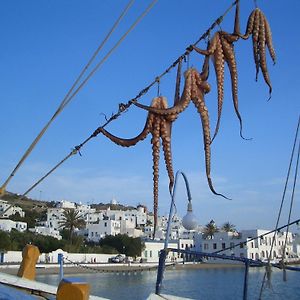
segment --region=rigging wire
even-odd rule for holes
[[[22,157],[14,169],[0,188],[0,195],[4,194],[6,187],[12,178],[39,141],[46,131],[51,124],[55,119],[70,102],[78,92],[96,71],[100,67],[99,63],[88,76],[80,86],[74,93],[72,93],[75,88],[78,84],[81,79],[107,41],[115,30],[134,2],[134,0],[130,0],[106,36],[94,53],[88,62],[82,70],[72,86],[51,118],[46,124],[31,144]],[[141,16],[144,17],[146,13],[150,10],[157,0],[154,0],[147,8],[134,24],[134,26],[131,26],[129,32],[125,33],[115,46],[113,48],[114,51],[128,34],[137,24],[141,20]],[[111,55],[112,51],[111,49],[102,61],[101,64]]]
[[[235,0],[223,14],[223,15],[216,19],[208,29],[200,36],[196,42],[186,48],[185,52],[181,55],[163,72],[158,76],[147,86],[141,90],[139,92],[136,96],[125,103],[119,103],[119,108],[117,112],[112,115],[109,119],[105,118],[106,122],[95,130],[92,135],[79,145],[75,146],[73,150],[53,168],[44,176],[38,180],[38,184],[35,184],[26,191],[22,196],[24,196],[28,193],[48,176],[59,166],[64,162],[70,157],[75,154],[91,139],[97,136],[100,132],[100,130],[119,117],[130,108],[130,106],[136,102],[152,88],[163,77],[167,74],[183,60],[185,60],[193,50],[193,46],[197,45],[200,41],[205,39],[209,36],[211,32],[216,26],[222,22],[225,16],[236,4],[240,0]],[[88,81],[90,74],[95,72],[102,62],[102,60],[91,72],[86,79]],[[83,82],[79,88],[70,96],[74,97],[85,82]],[[155,0],[149,5],[148,9],[150,10],[157,0]],[[75,153],[74,149],[78,150]],[[119,41],[116,45],[121,41]],[[113,49],[110,50],[113,51]],[[0,192],[1,195],[1,189]]]
[[[294,202],[295,189],[297,180],[298,171],[299,161],[300,148],[300,144],[299,142],[298,148],[298,152],[296,166],[294,178],[293,188],[292,193],[289,212],[288,218],[288,222],[290,222],[291,216],[292,211]],[[285,250],[287,245],[287,238],[289,230],[289,226],[288,225],[286,233],[284,246],[283,249],[283,256],[282,260],[284,261],[284,258],[286,254]]]
[[[268,263],[271,263],[270,262],[275,241],[276,233],[279,229],[278,226],[282,212],[282,210],[284,202],[288,184],[292,167],[293,160],[298,138],[300,123],[300,117],[299,115],[296,131],[293,145],[290,160],[287,174],[284,188],[281,202],[277,219],[276,223],[270,251],[268,258]],[[295,173],[294,185],[290,208],[289,219],[290,221],[290,216],[293,202],[295,185],[297,176],[297,172],[299,156],[299,149],[298,150],[297,165]],[[266,279],[267,275],[267,272],[265,272],[263,277],[262,284],[261,286],[259,299],[261,299]],[[285,255],[283,252],[282,257],[282,263],[284,266],[284,255]],[[286,237],[287,239],[288,230],[287,228]],[[284,248],[284,252],[285,252],[285,246]],[[300,148],[300,143],[299,146]]]

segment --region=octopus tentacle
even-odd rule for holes
[[[236,34],[241,38],[245,40],[248,39],[251,34],[252,34],[254,26],[255,17],[256,11],[258,9],[254,9],[256,10],[253,10],[249,17],[247,22],[246,31],[244,35],[239,32],[239,33]]]
[[[227,38],[226,37],[221,39],[225,58],[225,60],[228,66],[230,72],[232,89],[232,96],[235,112],[239,121],[240,125],[240,136],[244,139],[242,132],[243,127],[242,120],[238,107],[238,77],[237,66],[235,57],[234,48],[232,44],[228,42]]]
[[[216,50],[217,46],[219,43],[219,36],[218,31],[209,42],[209,44],[206,50],[203,50],[193,45],[190,46],[194,49],[194,50],[200,54],[207,56],[212,55]]]
[[[126,139],[117,137],[109,132],[103,128],[100,128],[99,130],[102,134],[108,138],[113,142],[118,145],[125,147],[130,147],[135,145],[140,141],[144,140],[146,138],[150,131],[151,126],[152,128],[153,119],[153,115],[149,115],[148,117],[145,125],[144,128],[140,134],[135,137],[130,139]]]
[[[189,75],[190,75],[187,70],[185,76],[185,84],[182,96],[181,97],[179,102],[174,106],[169,108],[163,109],[151,106],[147,106],[133,101],[134,105],[135,105],[152,113],[154,113],[158,115],[164,115],[162,116],[172,115],[176,118],[178,114],[185,110],[189,103],[191,98],[190,99],[191,79]]]
[[[244,39],[248,39],[249,36],[252,35],[253,51],[256,73],[255,79],[258,80],[259,68],[262,71],[264,79],[266,83],[269,87],[269,93],[271,96],[272,88],[269,74],[268,74],[266,58],[266,44],[274,64],[276,61],[276,57],[275,52],[272,41],[272,36],[270,26],[265,16],[262,11],[258,7],[251,12],[248,21],[246,31],[247,32],[243,35],[237,31],[239,31],[238,26],[235,34]],[[239,4],[238,0],[237,5]],[[237,18],[237,12],[236,15]],[[239,22],[239,20],[236,21]]]
[[[240,32],[240,5],[239,0],[236,3],[235,20],[234,24],[234,28],[233,35],[231,36],[236,36],[238,39],[238,35]]]
[[[272,34],[271,31],[270,26],[265,16],[264,15],[265,32],[266,38],[266,42],[269,52],[274,64],[276,63],[276,57],[275,50],[273,46],[272,38]]]
[[[180,87],[181,81],[182,65],[182,60],[180,57],[177,69],[176,82],[175,90],[174,103],[174,107],[180,100]]]
[[[215,70],[217,81],[218,104],[218,114],[217,121],[214,133],[214,134],[212,139],[213,141],[217,134],[219,129],[222,110],[224,97],[224,55],[221,43],[219,38],[219,42],[218,45],[214,54],[214,62]]]
[[[154,235],[155,235],[157,224],[158,203],[158,191],[159,171],[159,162],[160,142],[159,138],[160,134],[160,122],[155,122],[154,127],[152,132],[152,136],[153,136],[151,140],[152,147],[153,165],[153,192],[154,202],[153,206],[154,212]]]
[[[164,156],[165,163],[169,178],[169,191],[171,195],[174,184],[174,173],[172,161],[171,142],[171,123],[164,120],[161,120],[161,124],[160,133],[162,141]]]
[[[196,84],[197,76],[199,79],[199,75],[200,76],[196,70],[194,70],[195,81],[195,85],[192,90],[192,101],[197,109],[198,113],[200,114],[202,126],[205,156],[205,160],[206,174],[209,186],[211,191],[215,194],[223,197],[227,199],[229,199],[227,197],[223,195],[216,192],[213,186],[211,176],[211,151],[210,146],[211,144],[209,118],[208,110],[205,104],[204,96],[204,91],[200,90],[202,89],[197,88]]]
[[[259,45],[260,45],[259,49],[260,53],[259,52],[260,60],[260,67],[262,71],[263,76],[265,81],[269,87],[269,93],[271,96],[272,90],[272,88],[269,75],[268,73],[266,59],[266,40],[264,16],[260,10],[259,15],[260,19],[259,36]]]
[[[258,78],[258,77],[260,61],[259,60],[260,56],[259,58],[259,34],[260,20],[259,9],[255,9],[255,13],[254,24],[252,35],[253,48],[253,52],[254,60],[256,68],[256,82]]]
[[[209,56],[205,56],[204,62],[202,68],[202,70],[200,74],[200,77],[202,81],[206,82],[207,78],[208,80],[209,72]],[[211,91],[210,90],[210,87],[209,90],[207,92]]]

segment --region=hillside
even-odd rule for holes
[[[25,210],[29,210],[33,209],[37,211],[44,211],[49,207],[51,207],[51,202],[49,202],[38,200],[32,199],[27,197],[23,197],[20,195],[14,193],[8,192],[6,192],[1,198],[1,199],[6,201],[11,204],[18,206]]]
[[[6,194],[0,198],[2,199],[9,202],[9,203],[20,207],[25,210],[45,211],[47,208],[54,207],[55,203],[54,201],[49,202],[40,200],[32,199],[27,197],[23,197],[20,195],[14,193],[8,192],[6,192]],[[91,208],[95,208],[97,210],[105,210],[110,207],[111,210],[128,210],[136,208],[132,206],[126,206],[119,204],[111,204],[99,203],[97,204],[91,204]]]

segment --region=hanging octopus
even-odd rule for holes
[[[220,122],[223,104],[224,92],[224,66],[226,62],[230,72],[232,89],[232,95],[235,112],[238,118],[240,125],[240,136],[245,139],[242,134],[242,119],[238,107],[238,77],[237,66],[235,56],[234,47],[233,43],[237,41],[239,38],[238,34],[239,30],[239,3],[237,3],[236,10],[234,30],[234,33],[230,34],[224,31],[219,31],[214,34],[213,38],[209,41],[207,49],[205,50],[200,49],[193,45],[190,47],[200,54],[208,56],[212,56],[216,75],[217,82],[218,102],[218,116],[214,134],[212,140],[213,141],[217,134],[220,126]]]
[[[209,116],[207,108],[205,104],[204,95],[210,91],[210,86],[207,81],[208,75],[209,57],[207,56],[204,63],[201,75],[196,69],[192,68],[188,69],[185,73],[185,84],[184,88],[183,93],[180,99],[173,107],[166,109],[161,109],[151,106],[150,107],[136,102],[134,102],[135,105],[152,113],[157,115],[166,117],[168,116],[177,115],[183,111],[184,111],[191,101],[194,103],[201,118],[203,133],[205,155],[206,177],[207,175],[208,184],[211,190],[214,194],[219,195],[227,199],[224,195],[217,193],[214,189],[212,182],[210,173],[211,169],[211,151],[210,147],[211,143],[210,130]]]
[[[257,80],[259,71],[259,67],[261,69],[264,79],[266,83],[269,87],[269,94],[271,98],[272,87],[267,67],[266,56],[266,45],[274,64],[276,63],[276,56],[272,41],[272,35],[270,26],[268,20],[260,9],[256,8],[257,9],[253,10],[248,19],[246,31],[244,35],[237,31],[238,36],[244,39],[248,39],[252,33],[253,50],[254,60],[256,67],[256,82]]]
[[[164,154],[164,158],[169,179],[169,190],[171,194],[174,183],[174,175],[172,163],[171,144],[171,126],[173,121],[177,118],[178,114],[174,113],[163,116],[149,112],[147,118],[144,128],[139,135],[131,139],[125,139],[114,136],[103,128],[100,128],[99,131],[113,142],[120,146],[127,147],[133,146],[146,138],[149,133],[152,135],[151,144],[152,144],[153,166],[153,179],[154,187],[153,185],[154,205],[154,234],[156,231],[158,204],[158,192],[159,170],[160,141],[161,138]],[[163,110],[167,109],[168,107],[167,101],[165,97],[160,96],[153,99],[151,105],[152,108]]]

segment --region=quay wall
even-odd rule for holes
[[[69,261],[79,263],[107,263],[109,258],[116,256],[112,254],[106,254],[84,253],[69,253],[64,251],[60,249],[56,249],[58,250],[48,253],[42,253],[39,258],[38,263],[58,263],[58,254],[63,254],[66,263]],[[4,252],[0,252],[0,262],[5,264],[10,263],[20,263],[22,260],[22,251],[8,251]]]

